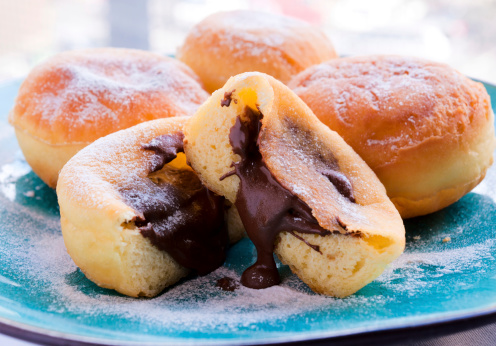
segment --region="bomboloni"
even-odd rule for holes
[[[397,56],[366,56],[331,60],[325,63],[311,67],[298,75],[288,85],[307,104],[321,121],[342,136],[345,140],[367,163],[377,175],[386,188],[388,194],[404,219],[435,212],[457,201],[482,181],[493,160],[492,155],[496,145],[494,130],[494,119],[489,96],[482,84],[471,80],[447,65],[416,58]]]
[[[99,48],[59,53],[33,69],[21,86],[12,111],[8,120],[14,127],[19,144],[27,161],[37,175],[52,188],[56,187],[58,175],[64,164],[80,150],[97,139],[114,132],[150,120],[179,116],[191,116],[208,96],[197,76],[184,64],[174,59],[149,52],[137,50],[113,48]]]
[[[201,79],[207,91],[212,92],[222,87],[230,77],[244,72],[257,71],[267,73],[286,84],[295,75],[310,66],[337,57],[333,45],[323,32],[307,23],[296,19],[279,15],[255,11],[239,10],[237,11],[220,12],[209,16],[195,26],[188,34],[182,46],[178,49],[177,57],[195,71]]]
[[[100,286],[113,289],[130,296],[154,296],[192,271],[202,275],[210,272],[223,264],[229,243],[239,240],[244,230],[233,216],[238,214],[226,212],[224,198],[206,189],[196,175],[187,164],[183,152],[183,128],[185,116],[151,121],[112,134],[96,141],[76,154],[62,169],[57,188],[57,194],[60,208],[62,232],[68,253],[88,278]]]

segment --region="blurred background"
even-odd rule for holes
[[[496,0],[279,0],[64,0],[0,0],[0,84],[26,75],[33,66],[56,52],[89,47],[112,46],[146,49],[170,55],[174,53],[191,27],[206,16],[217,11],[236,9],[253,9],[284,14],[302,19],[320,27],[329,35],[340,55],[358,55],[379,53],[412,55],[448,63],[467,75],[496,84]]]

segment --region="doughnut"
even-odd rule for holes
[[[279,283],[279,278],[272,252],[276,253],[282,263],[289,265],[292,271],[315,292],[342,298],[355,292],[376,278],[386,266],[403,252],[405,243],[405,231],[401,217],[387,196],[384,188],[373,172],[342,138],[319,121],[308,107],[287,86],[265,74],[253,72],[231,77],[226,85],[214,93],[188,121],[184,129],[184,149],[191,166],[209,189],[225,197],[236,206],[248,235],[257,249],[257,261],[242,274],[241,283],[250,288],[264,288]]]
[[[192,28],[177,53],[177,58],[192,68],[198,75],[204,84],[207,91],[212,92],[222,87],[230,77],[244,72],[257,71],[267,73],[286,84],[295,75],[310,66],[338,57],[332,44],[323,32],[307,23],[296,19],[279,15],[261,12],[244,10],[221,12],[209,16]]]
[[[495,147],[494,119],[489,96],[481,83],[474,82],[445,64],[410,57],[392,56],[365,56],[332,60],[309,68],[295,77],[288,85],[313,111],[322,122],[341,135],[344,139],[367,163],[377,175],[385,187],[389,196],[404,219],[434,212],[454,203],[476,186],[482,180],[493,161],[492,154]]]
[[[208,96],[202,87],[198,78],[189,67],[174,59],[143,51],[126,49],[108,48],[100,48],[60,53],[33,69],[21,86],[12,111],[8,119],[14,127],[19,144],[27,161],[38,176],[51,187],[55,188],[59,172],[63,166],[73,155],[96,139],[121,129],[127,128],[145,121],[161,118],[191,115]]]
[[[117,132],[97,140],[77,153],[62,169],[57,187],[57,194],[60,208],[62,233],[67,250],[74,261],[87,277],[101,287],[112,289],[129,296],[154,296],[192,271],[202,275],[208,273],[223,264],[229,240],[236,241],[242,236],[243,229],[238,227],[230,212],[225,216],[224,198],[211,192],[203,186],[196,175],[187,164],[183,152],[183,136],[182,129],[187,117],[177,117],[150,121]]]

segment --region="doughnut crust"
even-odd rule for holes
[[[334,47],[324,33],[307,23],[293,18],[256,11],[239,10],[213,14],[199,23],[191,30],[182,46],[177,53],[177,57],[193,69],[200,77],[207,91],[212,92],[222,87],[230,77],[243,72],[257,71],[267,73],[286,84],[295,75],[310,66],[337,57]]]
[[[355,292],[376,278],[388,264],[403,252],[405,241],[404,228],[401,218],[386,194],[383,186],[369,167],[344,141],[341,137],[320,122],[311,111],[291,90],[270,76],[259,73],[245,73],[231,78],[223,88],[215,92],[188,121],[185,127],[185,152],[191,165],[207,187],[235,203],[240,185],[239,176],[228,174],[232,169],[231,163],[240,161],[240,156],[234,153],[229,137],[231,129],[247,108],[262,115],[260,132],[257,142],[263,160],[273,176],[282,186],[310,207],[313,216],[321,227],[332,232],[326,236],[295,232],[298,238],[289,232],[281,232],[275,242],[275,252],[283,263],[288,264],[297,275],[316,292],[337,297],[344,297]],[[339,166],[339,172],[348,178],[353,188],[356,204],[343,196],[333,184],[320,171],[323,158],[334,158]],[[231,100],[228,106],[220,106],[226,104],[226,97]],[[320,251],[316,251],[309,244],[319,247]]]
[[[134,186],[140,186],[141,181],[148,179],[153,175],[154,179],[167,179],[163,170],[150,174],[151,169],[157,164],[157,157],[152,151],[143,149],[143,145],[160,136],[181,133],[186,117],[178,117],[151,121],[112,134],[96,141],[76,154],[62,169],[57,187],[57,192],[60,208],[62,232],[68,253],[89,279],[102,287],[109,288],[133,297],[142,296],[152,297],[191,272],[179,263],[167,252],[160,249],[151,242],[150,237],[144,237],[142,230],[138,228],[138,220],[144,215],[129,202],[122,191]],[[231,241],[237,241],[242,236],[243,228],[237,225],[237,221],[228,212],[227,221]],[[177,157],[165,166],[189,171],[184,154],[179,153]],[[138,201],[152,204],[153,196],[145,194],[138,196]]]
[[[76,153],[94,140],[118,130],[127,128],[145,121],[161,118],[192,115],[196,109],[208,96],[197,77],[189,67],[174,59],[143,51],[113,48],[100,48],[60,53],[33,69],[21,86],[12,111],[9,117],[10,122],[15,128],[19,144],[27,161],[37,175],[51,187],[55,188],[59,172],[65,163]]]
[[[294,78],[289,85],[313,111],[322,122],[341,135],[344,139],[367,163],[377,175],[385,187],[389,196],[404,219],[434,212],[455,202],[477,185],[484,177],[487,170],[493,162],[492,154],[495,147],[494,120],[489,97],[482,84],[472,81],[447,65],[415,58],[396,56],[366,56],[331,60],[325,63],[311,67]]]

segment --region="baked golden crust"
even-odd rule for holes
[[[337,57],[336,53],[329,39],[318,29],[304,22],[292,18],[255,11],[232,11],[216,13],[208,17],[194,27],[188,35],[182,47],[178,50],[177,57],[193,69],[200,77],[208,91],[212,92],[223,86],[228,78],[243,72],[257,71],[266,73],[286,83],[296,74],[310,66]]]
[[[63,167],[69,160],[69,159],[86,146],[86,144],[60,145],[62,146],[51,145],[39,140],[31,135],[20,130],[15,129],[16,136],[20,147],[26,160],[29,164],[34,172],[49,186],[52,188],[56,188],[59,173]]]
[[[52,187],[56,186],[57,175],[69,156],[95,140],[110,133],[150,120],[169,117],[192,115],[198,106],[207,98],[208,94],[204,91],[198,78],[189,67],[174,59],[143,51],[112,48],[102,48],[60,53],[33,69],[21,86],[8,121],[15,127],[18,139],[28,161],[39,176]],[[38,145],[33,143],[38,143],[45,156],[46,166],[33,161],[30,157],[39,157]],[[35,152],[28,152],[31,147]]]
[[[322,228],[339,233],[325,236],[305,234],[297,234],[302,238],[320,247],[321,253],[311,248],[301,240],[285,232],[279,234],[275,251],[283,263],[288,264],[295,273],[316,292],[341,297],[352,294],[377,277],[388,264],[402,253],[405,241],[403,223],[397,211],[386,195],[384,187],[366,164],[341,137],[320,122],[306,105],[289,89],[272,77],[259,73],[245,73],[231,78],[223,88],[215,92],[188,122],[185,128],[185,151],[189,161],[206,186],[235,203],[240,180],[237,176],[231,176],[221,181],[220,177],[232,170],[231,163],[240,159],[234,154],[229,139],[229,133],[239,115],[243,114],[245,107],[260,111],[263,115],[259,142],[259,149],[264,161],[277,181],[307,204]],[[339,164],[339,169],[351,182],[357,203],[353,203],[339,193],[332,183],[317,170],[314,159],[321,156],[333,156]],[[231,93],[234,100],[229,107],[220,107],[226,92]]]
[[[153,151],[143,150],[142,146],[158,136],[180,132],[187,118],[181,117],[150,121],[109,135],[96,141],[76,154],[62,169],[57,187],[57,194],[60,208],[62,232],[68,252],[87,277],[100,286],[113,289],[130,296],[154,296],[189,273],[189,270],[180,265],[166,252],[160,250],[144,237],[134,223],[141,214],[125,202],[118,190],[132,185],[135,180],[146,178],[156,162]],[[228,216],[228,224],[231,238],[238,240],[243,229],[236,227],[235,220]],[[185,156],[181,153],[177,158],[168,164],[178,168],[185,167],[186,163]]]
[[[492,153],[495,147],[493,116],[488,95],[482,84],[470,80],[447,65],[414,58],[395,56],[367,56],[331,60],[325,63],[311,67],[294,78],[289,85],[307,104],[322,122],[341,135],[345,140],[371,167],[385,186],[389,196],[404,218],[431,213],[456,201],[481,181],[492,162]]]

